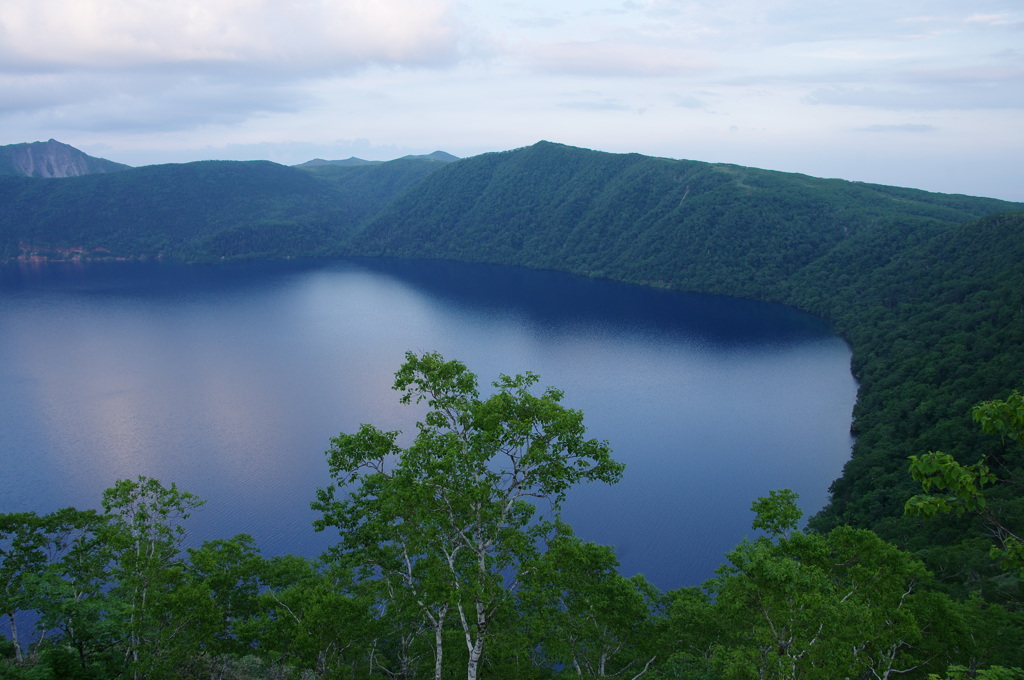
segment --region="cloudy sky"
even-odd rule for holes
[[[1017,0],[296,0],[3,0],[0,4],[0,144],[57,139],[99,156],[134,165],[207,159],[268,159],[292,165],[316,157],[386,159],[442,149],[461,157],[524,146],[543,139],[601,150],[718,162],[1024,201],[1024,3]]]

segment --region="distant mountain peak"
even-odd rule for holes
[[[444,151],[440,150],[437,150],[429,154],[423,155],[411,155],[403,157],[404,158],[422,159],[445,162],[453,162],[461,159],[460,158]]]
[[[45,142],[22,143],[0,146],[0,175],[11,175],[42,178],[59,178],[101,173],[118,172],[131,166],[91,156],[73,147],[51,138]]]
[[[366,165],[374,165],[391,161],[381,161],[365,160],[354,156],[347,159],[341,160],[326,160],[318,158],[299,164],[292,167],[303,167],[307,168],[328,165],[343,166]],[[395,160],[403,160],[416,159],[448,163],[460,160],[460,158],[444,151],[438,150],[429,154],[421,155],[407,155]]]

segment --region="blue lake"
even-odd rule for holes
[[[335,539],[312,530],[314,490],[329,483],[324,453],[330,437],[366,422],[411,433],[420,411],[401,405],[390,387],[406,350],[438,352],[465,362],[486,386],[499,375],[532,371],[565,392],[564,404],[584,411],[590,435],[608,440],[627,472],[618,486],[586,485],[572,491],[562,514],[585,539],[616,546],[624,574],[642,573],[663,589],[697,584],[711,576],[727,551],[751,532],[750,502],[776,488],[794,489],[808,515],[826,503],[828,486],[850,454],[849,425],[856,392],[847,344],[820,320],[784,306],[718,297],[676,293],[552,273],[483,265],[385,260],[342,260],[186,267],[166,264],[56,264],[0,267],[0,512],[98,506],[102,491],[118,479],[145,475],[175,483],[209,501],[189,522],[192,542],[252,533],[265,554],[317,555]]]

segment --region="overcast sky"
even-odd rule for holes
[[[1024,3],[1019,0],[387,0],[1,0],[0,5],[0,144],[57,139],[95,155],[134,165],[207,159],[268,159],[292,165],[315,157],[385,159],[443,149],[460,157],[530,145],[542,139],[599,150],[730,163],[825,176],[1024,201]]]

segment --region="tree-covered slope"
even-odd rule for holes
[[[218,234],[230,234],[234,251],[241,243],[273,238],[275,230],[292,230],[335,202],[331,189],[308,175],[270,163],[202,162],[178,165],[149,166],[111,175],[92,175],[45,183],[29,179],[4,179],[0,184],[0,199],[7,208],[0,222],[6,255],[23,251],[44,253],[69,249],[101,250],[114,256],[167,255],[186,257],[215,250]],[[304,251],[306,245],[297,238],[294,247]]]
[[[901,238],[836,251],[807,269],[793,282],[786,298],[833,320],[854,348],[853,372],[861,382],[853,429],[857,437],[855,454],[834,486],[832,504],[816,520],[822,528],[842,523],[871,526],[889,538],[900,539],[921,533],[920,521],[900,517],[906,498],[919,491],[907,473],[907,456],[940,449],[973,463],[981,454],[998,454],[1004,443],[983,435],[970,419],[970,407],[983,400],[1006,397],[1011,390],[1024,387],[1024,213],[1002,213],[928,233],[909,231]],[[996,492],[995,497],[1020,496],[1008,486]]]
[[[386,162],[369,162],[362,164],[340,165],[329,164],[295,166],[332,184],[339,193],[339,198],[349,209],[348,218],[353,226],[375,215],[397,196],[449,162],[430,156],[402,158]]]
[[[475,157],[446,167],[397,199],[354,240],[355,251],[366,254],[464,259],[562,270],[647,284],[758,297],[839,244],[862,233],[910,219],[959,222],[1013,206],[1007,202],[870,185],[732,166],[595,152],[544,142],[524,149]]]
[[[20,256],[67,257],[70,252],[114,257],[165,256],[194,261],[244,257],[272,257],[336,253],[351,231],[369,215],[377,212],[397,194],[444,164],[428,160],[405,160],[366,166],[339,169],[334,173],[291,168],[264,161],[246,162],[213,161],[140,167],[113,174],[81,176],[46,182],[25,177],[0,177],[0,260]]]

